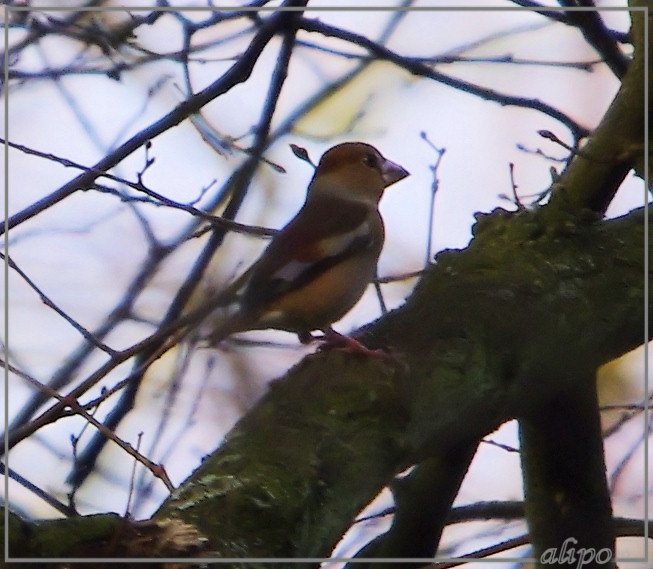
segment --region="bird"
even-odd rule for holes
[[[304,204],[295,216],[273,238],[261,255],[229,289],[234,292],[218,323],[211,322],[212,329],[206,338],[208,346],[217,346],[223,339],[236,333],[254,330],[273,329],[295,333],[304,345],[316,339],[311,332],[322,331],[323,346],[338,347],[351,351],[366,352],[366,348],[356,340],[335,331],[331,326],[353,308],[376,275],[377,263],[384,244],[385,230],[378,206],[385,189],[408,176],[409,172],[399,165],[386,158],[372,145],[362,142],[344,142],[329,149],[322,155],[309,184]]]

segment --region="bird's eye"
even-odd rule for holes
[[[365,155],[363,159],[363,163],[367,166],[372,167],[377,167],[377,159],[375,155],[371,153]]]

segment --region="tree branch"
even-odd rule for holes
[[[646,54],[650,63],[653,47],[644,43],[644,11],[631,12],[635,54],[617,94],[596,130],[555,185],[551,199],[552,203],[562,200],[566,201],[575,209],[588,209],[603,215],[623,180],[633,167],[642,178],[644,176],[645,108],[646,90],[651,88],[644,83]],[[633,7],[637,7],[638,2],[632,2]]]
[[[301,28],[307,31],[320,33],[326,37],[335,37],[359,46],[367,50],[375,58],[392,62],[415,76],[427,77],[443,84],[479,97],[483,99],[493,101],[503,105],[515,106],[535,110],[543,113],[564,124],[572,133],[575,139],[583,138],[589,134],[589,130],[578,123],[558,109],[536,99],[513,96],[474,84],[439,72],[424,64],[419,59],[402,56],[382,45],[362,35],[327,24],[316,19],[302,18]]]
[[[159,510],[154,519],[180,518],[211,538],[209,547],[223,556],[327,556],[358,512],[400,471],[431,456],[445,459],[451,446],[482,437],[510,418],[522,416],[580,383],[587,382],[597,367],[643,343],[642,308],[644,304],[644,213],[641,209],[617,220],[579,224],[570,233],[569,219],[546,230],[541,211],[512,214],[499,210],[476,223],[474,240],[466,250],[441,253],[405,305],[367,328],[362,338],[370,347],[389,346],[396,355],[397,366],[336,352],[311,355],[272,386],[267,396],[233,428],[222,447],[208,458]],[[618,286],[625,294],[614,294]]]
[[[541,559],[544,552],[550,549],[560,552],[566,540],[573,538],[573,549],[593,552],[608,551],[612,560],[615,555],[615,537],[609,491],[606,480],[600,419],[596,391],[595,376],[593,372],[582,384],[561,394],[520,420],[520,432],[526,511],[535,557]],[[613,562],[598,563],[596,559],[586,560],[585,568],[594,569],[615,567]],[[559,556],[556,562],[540,565],[554,569],[569,568],[568,561]]]
[[[268,93],[256,133],[255,142],[250,156],[243,166],[235,172],[230,182],[232,193],[223,217],[231,221],[238,211],[245,197],[249,183],[259,163],[259,157],[266,147],[273,114],[276,108],[282,87],[287,76],[287,71],[294,44],[296,31],[295,22],[300,15],[296,12],[281,12],[275,28],[284,35],[284,39],[276,67],[272,75]],[[215,229],[193,267],[172,302],[160,326],[164,328],[173,322],[180,316],[192,294],[198,285],[215,252],[221,244],[227,232],[225,228],[221,227]],[[108,429],[114,430],[125,416],[133,407],[136,394],[147,368],[143,367],[142,362],[148,360],[161,347],[155,345],[136,359],[134,366],[142,371],[133,375],[132,380],[122,394],[120,400],[107,416],[104,423]],[[106,437],[98,431],[79,456],[67,481],[73,484],[74,488],[78,488],[92,471],[99,455],[107,441]],[[287,0],[285,6],[300,6],[305,4],[308,0]]]
[[[602,20],[598,10],[579,11],[571,9],[565,12],[568,22],[579,29],[587,41],[599,54],[617,78],[622,79],[626,72],[630,61],[621,51],[616,41],[612,36]],[[560,0],[561,4],[569,8],[578,7],[595,8],[593,0]]]
[[[108,171],[146,143],[180,123],[190,115],[197,112],[208,103],[228,91],[234,86],[247,80],[251,74],[260,54],[271,39],[284,28],[288,15],[283,12],[278,12],[270,17],[261,27],[247,48],[230,69],[213,83],[189,99],[184,101],[162,118],[141,131],[102,159],[89,170],[79,175],[52,193],[10,217],[8,223],[0,225],[0,235],[6,231],[33,217],[77,191],[89,187],[100,176],[100,172]]]

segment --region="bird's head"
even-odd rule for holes
[[[347,142],[335,146],[324,153],[316,169],[315,174],[309,188],[309,198],[313,196],[333,196],[339,198],[378,204],[385,188],[401,180],[409,175],[405,169],[397,164],[383,157],[379,151],[371,145],[360,142]]]

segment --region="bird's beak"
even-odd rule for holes
[[[399,165],[389,160],[385,159],[381,169],[383,181],[384,181],[384,187],[387,187],[403,179],[409,175],[409,172]]]

